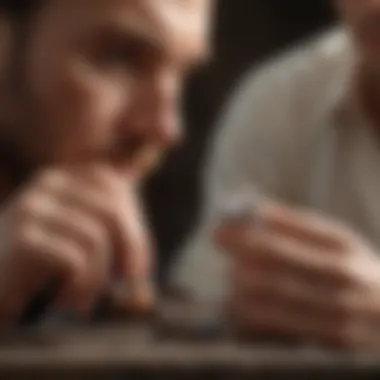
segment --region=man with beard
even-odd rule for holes
[[[224,117],[215,145],[210,165],[207,170],[203,220],[194,240],[190,242],[176,276],[178,281],[197,294],[209,300],[229,298],[228,310],[235,327],[246,334],[266,333],[302,341],[356,348],[380,348],[380,157],[379,152],[380,106],[380,1],[366,0],[334,0],[344,25],[266,65],[245,80]]]
[[[86,317],[91,312],[97,299],[112,288],[125,311],[148,307],[151,302],[150,275],[153,253],[139,198],[139,185],[164,150],[180,137],[178,106],[182,84],[187,72],[205,58],[211,0],[1,0],[0,5],[0,97],[1,187],[2,205],[0,217],[0,320],[3,325],[16,323],[35,296],[48,286],[53,286],[52,307],[58,310],[72,310]]]

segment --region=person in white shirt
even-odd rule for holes
[[[235,327],[248,334],[262,332],[330,345],[342,345],[346,347],[373,349],[380,347],[380,106],[380,2],[368,0],[341,0],[335,2],[343,20],[342,26],[302,45],[245,77],[223,116],[205,173],[205,195],[201,224],[189,241],[175,271],[175,281],[193,292],[196,297],[214,301],[227,302]],[[252,210],[256,223],[243,221],[232,223],[219,221],[225,209],[242,192],[252,192]]]

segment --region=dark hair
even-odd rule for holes
[[[8,14],[13,18],[22,18],[30,14],[39,4],[41,0],[0,0],[0,12],[4,12]]]

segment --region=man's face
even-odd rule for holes
[[[371,65],[375,66],[380,70],[380,0],[336,0],[338,5],[339,10],[343,20],[350,29],[365,60]]]
[[[140,178],[155,162],[162,151],[174,142],[180,135],[179,116],[178,111],[183,80],[192,66],[204,58],[208,48],[207,42],[210,5],[210,0],[48,0],[31,21],[28,41],[25,47],[25,66],[21,65],[18,71],[12,70],[16,85],[12,92],[12,106],[15,110],[12,131],[7,131],[21,149],[34,159],[49,163],[69,163],[91,160],[109,160],[116,163],[127,175]]]

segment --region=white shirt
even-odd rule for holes
[[[356,59],[354,49],[346,32],[342,30],[333,30],[313,41],[303,45],[248,75],[233,98],[231,104],[222,117],[211,151],[211,155],[205,173],[205,187],[204,204],[201,222],[195,234],[189,241],[175,271],[175,280],[192,291],[199,297],[208,299],[223,296],[226,286],[227,257],[212,246],[211,237],[214,220],[223,205],[244,187],[258,187],[268,195],[272,195],[286,202],[317,209],[342,220],[372,241],[380,250],[380,142],[368,125],[356,99],[352,84],[355,75]]]

